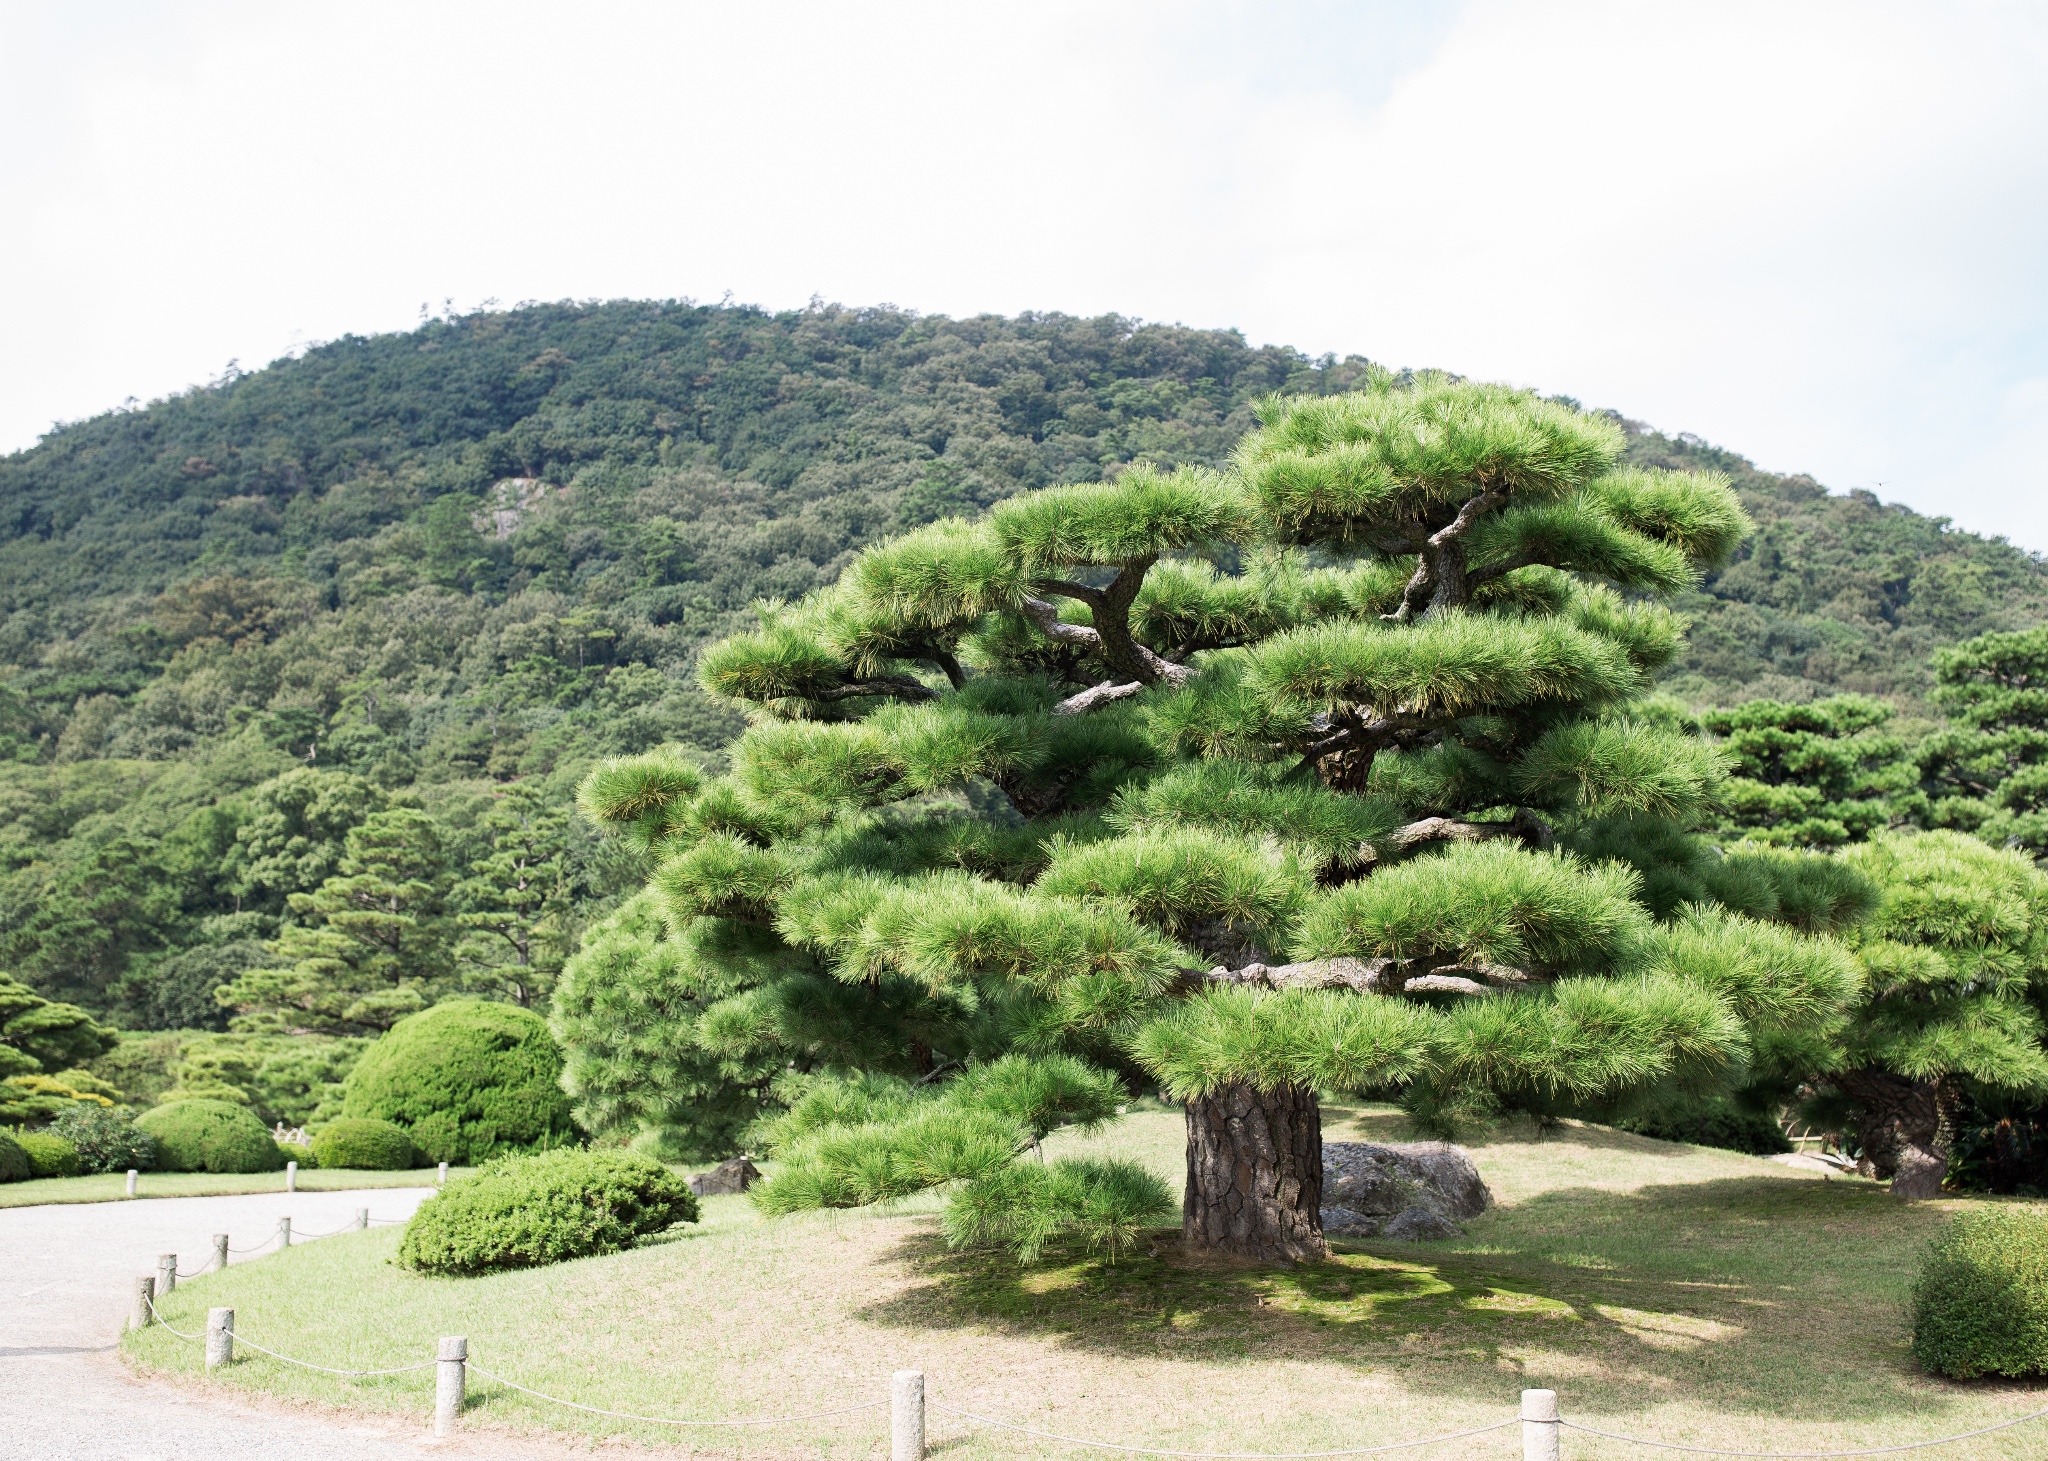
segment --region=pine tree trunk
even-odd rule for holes
[[[1875,1068],[1838,1075],[1834,1081],[1856,1106],[1856,1123],[1863,1154],[1859,1167],[1867,1176],[1889,1181],[1892,1195],[1906,1200],[1938,1197],[1946,1173],[1947,1155],[1937,1083],[1930,1081],[1915,1081]]]
[[[1266,1092],[1235,1083],[1187,1104],[1187,1169],[1183,1229],[1187,1248],[1221,1251],[1264,1263],[1321,1259],[1326,1252],[1319,1214],[1323,1175],[1319,1107],[1313,1090],[1288,1085]]]

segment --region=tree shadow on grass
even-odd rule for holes
[[[1567,1376],[1575,1405],[1618,1414],[1678,1396],[1729,1413],[1807,1421],[1866,1420],[1970,1403],[1982,1390],[1928,1380],[1910,1360],[1903,1305],[1921,1246],[1948,1214],[1937,1208],[1899,1206],[1874,1186],[1754,1177],[1616,1191],[1563,1188],[1475,1220],[1466,1239],[1440,1243],[1334,1242],[1327,1261],[1284,1268],[1246,1266],[1184,1252],[1178,1232],[1158,1231],[1117,1264],[1070,1245],[1024,1267],[998,1253],[949,1251],[935,1232],[912,1234],[889,1255],[918,1281],[859,1311],[859,1318],[903,1328],[982,1328],[1041,1338],[1115,1358],[1171,1358],[1202,1362],[1333,1361],[1398,1376],[1410,1389],[1468,1398]]]

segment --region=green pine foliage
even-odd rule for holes
[[[1937,684],[1932,697],[1949,718],[1949,724],[1919,744],[1916,754],[1926,806],[1922,815],[1926,825],[1967,829],[1995,845],[2022,847],[2035,857],[2048,855],[2048,630],[2034,629],[2022,632],[1989,634],[1938,652],[1932,661]]]
[[[177,1101],[155,1107],[136,1120],[136,1127],[155,1142],[157,1168],[168,1171],[230,1173],[250,1173],[282,1170],[286,1160],[268,1128],[246,1107],[229,1102],[199,1098]]]
[[[1043,1131],[987,1099],[999,1071],[1050,1073],[1056,1061],[1195,1102],[1233,1087],[1397,1093],[1430,1122],[1664,1091],[1712,1092],[1744,1079],[1757,1042],[1833,1030],[1859,985],[1855,964],[1823,935],[1857,907],[1861,880],[1810,876],[1804,863],[1757,851],[1732,873],[1685,832],[1717,807],[1727,769],[1719,752],[1633,706],[1680,649],[1680,624],[1658,601],[1718,563],[1747,530],[1743,511],[1720,478],[1622,468],[1626,434],[1610,419],[1500,387],[1377,374],[1351,395],[1267,400],[1227,471],[1130,469],[1105,482],[1014,495],[979,524],[951,519],[857,555],[836,583],[705,654],[701,682],[751,714],[724,776],[699,783],[660,758],[605,766],[585,782],[581,805],[660,861],[646,895],[667,917],[662,937],[723,965],[723,1000],[673,1017],[641,995],[626,1038],[597,1018],[599,967],[556,1021],[577,1067],[601,1074],[620,1120],[659,1106],[658,1048],[787,1063],[825,1085],[765,1092],[795,1106],[761,1138],[784,1165],[760,1191],[767,1211],[873,1202],[950,1184],[964,1205],[950,1233],[1031,1253],[1060,1231],[1115,1249],[1154,1206],[1113,1163],[1013,1175]],[[1806,932],[1704,909],[1673,926],[1632,862],[1657,865],[1655,826],[1693,878],[1747,892],[1741,911],[1808,924]],[[1627,826],[1635,859],[1587,859],[1556,843]],[[629,989],[639,978],[621,958],[608,976]]]
[[[647,1236],[699,1218],[698,1203],[682,1178],[647,1156],[621,1152],[562,1150],[537,1154],[504,1156],[448,1184],[419,1208],[401,1235],[398,1263],[426,1274],[457,1277],[538,1266],[621,1251]]]
[[[1727,829],[1758,841],[1785,847],[1831,848],[1867,838],[1876,831],[1915,819],[1915,769],[1904,740],[1886,729],[1896,713],[1892,707],[1863,696],[1839,696],[1800,705],[1757,699],[1731,709],[1702,712],[1700,725],[1721,740],[1722,749],[1733,758],[1734,772],[1724,793]]]
[[[115,1047],[119,1035],[75,1005],[47,1000],[18,980],[0,974],[0,1079],[27,1074],[52,1074],[87,1065]]]
[[[568,1099],[560,1088],[563,1060],[541,1017],[511,1004],[460,1000],[440,1004],[399,1022],[364,1053],[344,1081],[343,1117],[387,1121],[401,1128],[428,1161],[473,1165],[503,1153],[564,1145],[572,1139]]]

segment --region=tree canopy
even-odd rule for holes
[[[1018,494],[977,522],[947,518],[865,551],[832,584],[704,653],[700,680],[753,715],[724,775],[708,780],[672,756],[612,762],[584,782],[583,806],[660,859],[652,881],[679,986],[737,991],[702,1003],[688,1039],[722,1059],[794,1062],[801,1082],[771,1140],[787,1164],[761,1199],[771,1208],[864,1200],[961,1179],[952,1231],[1031,1249],[1066,1228],[1113,1247],[1164,1199],[1124,1167],[1017,1169],[1014,1158],[1063,1121],[1097,1122],[1123,1091],[1153,1087],[1188,1105],[1191,1162],[1184,1221],[1189,1241],[1266,1258],[1320,1253],[1317,1091],[1395,1092],[1428,1121],[1738,1080],[1759,1035],[1838,1024],[1858,979],[1841,947],[1706,907],[1659,925],[1633,868],[1559,848],[1557,832],[1624,819],[1685,827],[1714,807],[1725,766],[1700,742],[1628,712],[1681,647],[1680,622],[1658,602],[1730,555],[1749,523],[1723,478],[1628,469],[1615,422],[1502,386],[1375,373],[1353,394],[1268,399],[1226,472],[1134,466],[1106,481]]]

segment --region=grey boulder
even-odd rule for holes
[[[761,1173],[744,1155],[725,1161],[711,1171],[694,1175],[688,1179],[689,1189],[698,1196],[725,1195],[743,1193],[761,1177]]]
[[[1461,1221],[1479,1215],[1494,1203],[1470,1156],[1459,1146],[1438,1142],[1386,1144],[1332,1142],[1323,1144],[1324,1181],[1320,1214],[1325,1234],[1347,1237],[1377,1237],[1413,1242],[1462,1235]]]

